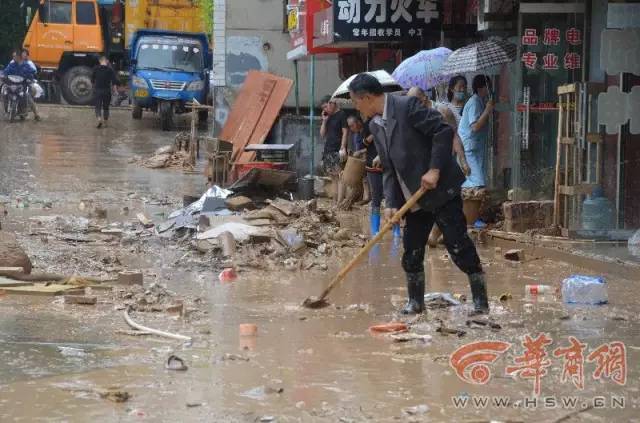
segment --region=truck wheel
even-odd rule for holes
[[[133,105],[132,114],[132,118],[135,120],[140,120],[142,117],[143,111],[141,106],[136,104]]]
[[[74,105],[90,105],[93,101],[93,89],[91,80],[92,74],[92,70],[86,66],[75,66],[70,69],[62,76],[61,85],[62,94],[67,103]]]
[[[171,131],[173,124],[173,108],[171,102],[161,102],[159,106],[159,110],[161,123],[161,127],[163,131]]]

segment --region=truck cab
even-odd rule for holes
[[[205,104],[209,87],[209,76],[210,58],[206,34],[155,30],[140,30],[135,33],[130,43],[130,84],[133,103],[132,117],[140,120],[144,109],[159,113],[163,130],[170,130],[173,125],[173,115],[189,111],[188,104],[194,101]],[[200,111],[201,119],[206,121],[207,111]]]

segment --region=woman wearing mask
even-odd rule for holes
[[[487,75],[476,75],[473,80],[472,85],[473,95],[465,104],[458,130],[470,169],[470,173],[462,186],[462,194],[464,210],[468,225],[472,225],[478,218],[481,205],[486,193],[486,180],[484,166],[488,135],[490,117],[494,108],[494,101],[489,99],[490,89],[490,82]]]
[[[448,102],[445,104],[452,112],[456,119],[458,126],[459,126],[462,114],[462,112],[467,96],[467,81],[465,77],[461,75],[459,75],[450,79],[447,92],[447,98]]]

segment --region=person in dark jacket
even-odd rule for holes
[[[467,227],[462,207],[461,186],[465,177],[451,154],[454,134],[452,127],[444,122],[440,113],[425,107],[414,97],[386,95],[379,81],[369,74],[363,73],[356,76],[349,86],[352,102],[364,117],[371,118],[370,127],[383,168],[383,186],[386,205],[385,214],[389,217],[398,209],[422,186],[427,192],[405,217],[406,223],[403,239],[404,249],[402,264],[407,276],[408,301],[402,312],[406,314],[421,313],[424,309],[425,274],[424,269],[425,248],[430,231],[435,221],[443,233],[445,245],[453,261],[469,278],[475,308],[470,314],[488,313],[489,309],[485,278],[477,251],[467,232]]]
[[[95,111],[98,122],[97,127],[100,128],[106,125],[109,118],[111,94],[115,86],[119,85],[115,72],[109,65],[108,59],[104,56],[101,56],[99,62],[100,64],[94,68],[92,76],[92,81],[94,89],[95,105]]]

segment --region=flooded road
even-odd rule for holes
[[[131,336],[117,332],[128,329],[114,294],[100,294],[97,306],[67,305],[54,297],[0,296],[0,421],[324,421],[328,422],[393,421],[554,421],[587,407],[567,421],[638,421],[640,340],[637,280],[623,280],[607,274],[609,305],[585,307],[564,305],[557,295],[528,299],[524,294],[525,284],[546,284],[558,288],[566,276],[590,271],[540,257],[529,257],[522,263],[509,263],[492,246],[481,246],[480,252],[488,277],[493,320],[501,329],[467,323],[467,305],[429,311],[411,324],[411,333],[430,336],[404,342],[369,334],[370,325],[403,319],[395,314],[406,293],[399,258],[402,250],[389,238],[331,294],[332,307],[314,311],[298,307],[305,297],[318,294],[350,256],[335,251],[326,270],[268,272],[245,268],[236,282],[223,284],[218,281],[220,262],[201,255],[184,243],[157,237],[125,243],[78,243],[34,236],[33,216],[86,216],[77,205],[88,198],[108,209],[107,222],[132,222],[139,211],[158,221],[181,205],[183,195],[196,195],[204,191],[204,177],[171,170],[149,170],[128,162],[135,155],[146,155],[173,141],[174,134],[160,132],[149,119],[134,123],[125,111],[115,111],[110,129],[94,130],[91,110],[43,108],[43,123],[3,124],[0,134],[0,198],[7,202],[8,215],[2,219],[3,229],[14,231],[38,270],[107,277],[114,262],[127,269],[143,269],[146,287],[157,281],[179,295],[197,299],[198,311],[181,319],[162,313],[136,313],[136,319],[153,327],[194,337],[190,344],[149,336]],[[459,346],[484,340],[510,343],[509,349],[486,367],[491,374],[487,385],[472,384],[460,379],[448,359]],[[541,395],[532,403],[533,378],[506,375],[505,369],[519,362],[526,334],[534,338],[543,333],[553,342],[546,346],[548,365],[540,377]],[[451,264],[444,249],[435,249],[428,255],[427,290],[469,294],[466,277]],[[593,378],[598,362],[585,358],[601,345],[618,341],[625,344],[626,364],[624,385],[613,371]],[[571,335],[584,344],[583,389],[577,389],[570,378],[563,381],[563,358],[552,355],[555,348],[568,346]],[[132,398],[119,404],[100,397],[100,391],[112,387],[127,391]],[[189,369],[183,373],[164,369],[165,362],[171,353],[183,358]],[[252,322],[259,328],[257,337],[239,337],[238,325]],[[461,337],[436,331],[442,325],[465,332]],[[509,404],[482,404],[482,398],[506,398]],[[566,398],[577,398],[573,407],[559,404]],[[509,292],[513,298],[500,304],[498,297]],[[17,199],[27,200],[28,206],[19,209]],[[544,400],[556,397],[556,407]]]

